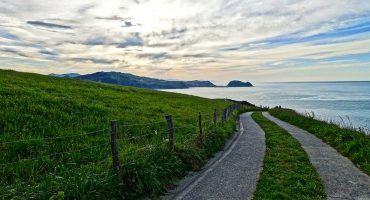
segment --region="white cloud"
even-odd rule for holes
[[[369,52],[370,37],[365,34],[348,35],[338,38],[334,34],[329,38],[322,38],[318,42],[326,41],[330,44],[314,45],[312,41],[281,42],[273,41],[288,36],[295,36],[289,40],[327,33],[369,21],[370,17],[370,2],[358,0],[286,0],[282,1],[256,0],[247,1],[237,0],[213,0],[209,1],[181,0],[149,0],[137,1],[107,0],[103,1],[95,0],[90,1],[80,0],[71,1],[67,0],[50,1],[42,0],[0,0],[0,63],[0,67],[23,66],[16,69],[43,73],[75,71],[81,73],[89,73],[98,70],[117,70],[151,76],[167,75],[169,79],[209,79],[223,81],[234,79],[235,70],[239,76],[256,75],[250,79],[258,80],[265,76],[272,76],[274,68],[270,68],[268,74],[263,66],[267,63],[281,64],[297,58],[315,59],[332,57],[349,54]],[[234,51],[221,51],[221,49],[237,48],[248,43],[248,48]]]

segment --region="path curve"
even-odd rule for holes
[[[301,143],[301,145],[307,153],[311,162],[320,175],[324,183],[326,193],[329,200],[339,200],[343,199],[354,200],[370,200],[370,177],[354,166],[352,162],[347,158],[343,156],[334,149],[313,135],[306,131],[278,119],[272,116],[268,113],[264,111],[263,115],[268,119],[274,122],[281,127],[286,130]]]
[[[245,113],[240,116],[242,129],[237,133],[237,137],[227,150],[225,150],[218,158],[215,162],[200,172],[192,182],[179,192],[163,198],[161,199],[179,199],[190,200],[227,199],[240,200],[251,199],[256,188],[259,175],[262,170],[262,165],[265,152],[265,139],[263,130],[258,125],[251,117],[251,113]]]

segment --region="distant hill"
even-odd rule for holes
[[[58,77],[71,78],[75,78],[83,80],[87,80],[105,83],[111,84],[115,84],[134,87],[152,89],[184,89],[194,87],[218,87],[209,81],[198,81],[200,80],[187,81],[165,80],[140,76],[134,75],[129,73],[113,72],[97,72],[91,74],[81,75],[77,73],[57,74],[49,74],[49,76]],[[227,87],[254,87],[250,82],[245,82],[234,80],[228,83]]]
[[[74,78],[76,78],[84,80],[88,80],[112,84],[116,84],[135,87],[153,89],[183,89],[193,87],[216,87],[213,83],[209,81],[197,81],[199,80],[191,81],[170,81],[152,78],[138,76],[131,74],[127,73],[113,72],[96,72],[96,73],[78,76]]]
[[[192,81],[185,81],[186,86],[189,87],[215,87],[217,86],[212,83],[213,82],[207,81],[203,81],[196,80]]]
[[[70,78],[74,78],[80,76],[81,76],[81,75],[77,73],[73,73],[61,74],[56,74],[52,73],[50,74],[49,75],[49,76],[58,77]]]
[[[253,87],[253,85],[249,82],[244,82],[236,80],[232,80],[234,81],[230,81],[227,86],[228,87]]]

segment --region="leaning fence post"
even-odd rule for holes
[[[119,157],[117,145],[117,122],[116,120],[112,120],[111,123],[111,143],[112,157],[112,161],[113,167],[117,172],[119,169]]]
[[[213,115],[214,126],[216,129],[217,119],[217,109],[214,109],[214,117]]]
[[[168,116],[165,116],[167,123],[167,125],[169,133],[169,144],[172,149],[174,148],[174,132],[173,125],[172,116],[170,115],[166,115]]]
[[[223,109],[222,116],[222,122],[224,123],[226,120],[226,109]]]
[[[200,111],[199,113],[198,119],[199,125],[199,133],[197,143],[198,146],[201,146],[203,144],[203,140],[202,125],[202,116]]]

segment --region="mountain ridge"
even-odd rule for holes
[[[75,78],[83,80],[87,80],[106,83],[113,84],[136,87],[140,88],[155,89],[184,89],[192,87],[215,87],[216,85],[209,81],[203,81],[197,80],[187,81],[165,80],[160,79],[141,76],[134,75],[134,74],[118,72],[96,72],[91,74],[82,75],[72,78]]]
[[[83,80],[87,80],[111,84],[115,84],[134,87],[150,89],[185,89],[193,87],[221,87],[217,86],[210,81],[193,80],[189,81],[173,80],[166,80],[135,75],[128,73],[110,71],[112,72],[106,72],[100,71],[102,72],[97,72],[90,74],[81,75],[77,73],[57,74],[49,74],[49,76],[58,77],[70,78],[74,78]],[[235,86],[235,84],[230,84],[234,81],[231,81],[226,87],[250,87],[253,85],[248,82],[245,83],[240,81],[236,81],[242,86]],[[248,85],[244,84],[248,83]]]

